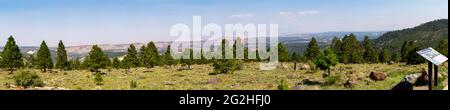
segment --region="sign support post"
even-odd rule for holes
[[[437,65],[434,65],[434,84],[435,82],[434,86],[438,86],[438,77],[439,73],[438,72],[439,70]]]
[[[447,57],[441,54],[437,51],[430,47],[431,48],[428,48],[421,50],[416,53],[420,54],[423,57],[428,60],[428,86],[429,90],[432,90],[433,85],[435,86],[438,86],[439,80],[438,82],[439,70],[438,65],[439,65],[447,61],[448,59]],[[433,66],[434,68],[434,73],[433,70]],[[434,84],[433,84],[433,80],[434,80]],[[433,77],[434,75],[434,78]]]
[[[428,86],[429,90],[432,90],[432,81],[433,69],[433,65],[429,60],[428,62]]]

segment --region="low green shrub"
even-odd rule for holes
[[[44,85],[44,83],[36,73],[29,71],[23,71],[13,76],[13,80],[14,79],[16,85],[19,86],[26,87],[24,88],[29,87],[43,87]]]

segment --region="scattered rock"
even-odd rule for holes
[[[382,81],[386,79],[386,74],[381,72],[371,72],[369,77],[373,80],[376,81]]]
[[[349,78],[344,85],[344,87],[349,88],[353,88],[357,83],[357,81],[353,78]]]
[[[348,70],[350,70],[354,68],[350,66],[349,66],[345,67],[344,68]]]
[[[288,69],[289,69],[289,66],[285,64],[280,63],[277,68]]]
[[[271,88],[275,86],[271,85],[273,84],[269,84],[268,83],[267,88]]]
[[[289,79],[297,79],[299,77],[295,74],[288,74],[286,77]]]
[[[191,70],[192,69],[186,66],[182,66],[178,68],[177,71]]]
[[[306,64],[301,64],[299,67],[300,70],[309,70],[310,68],[310,66]]]
[[[218,84],[222,82],[223,81],[219,78],[213,78],[208,80],[208,84]]]
[[[412,84],[416,84],[421,76],[421,74],[409,74],[411,75],[407,75],[403,80],[408,82]]]
[[[313,86],[301,85],[297,85],[291,88],[293,90],[320,90],[320,86]]]
[[[164,85],[175,85],[175,83],[170,81],[164,81]]]
[[[417,79],[424,82],[428,82],[429,80],[428,74],[429,75],[426,69],[423,68],[421,74],[421,76]]]
[[[232,84],[231,87],[232,88],[236,87],[240,87],[240,84]]]
[[[389,60],[388,65],[392,65],[396,63],[394,61],[390,61]]]
[[[322,84],[322,82],[315,80],[307,79],[303,79],[305,80],[301,80],[303,81],[297,85],[318,85]]]
[[[412,84],[405,80],[402,80],[401,82],[392,88],[392,90],[413,90],[414,88],[413,84]]]
[[[187,75],[181,74],[175,74],[172,76],[179,77],[185,77]]]

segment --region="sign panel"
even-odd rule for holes
[[[426,59],[436,65],[439,65],[443,63],[449,59],[437,51],[430,47],[431,48],[428,48],[421,50],[417,52],[419,54]]]

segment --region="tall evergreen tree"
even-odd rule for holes
[[[241,39],[239,38],[237,38],[237,41],[236,39],[233,45],[233,59],[242,59],[244,56],[246,54],[241,52],[245,51],[245,48],[243,43]]]
[[[121,68],[121,63],[119,59],[117,58],[119,57],[115,57],[112,62],[112,67],[116,69],[117,69]]]
[[[294,62],[294,71],[298,70],[297,69],[297,63],[300,63],[301,61],[301,60],[300,56],[301,58],[300,54],[298,54],[294,52],[291,56],[292,57],[290,57],[292,62]]]
[[[138,66],[142,67],[145,66],[146,59],[147,59],[145,54],[147,47],[144,45],[142,45],[139,50],[138,54],[138,58],[140,62],[140,65]]]
[[[49,69],[52,69],[54,65],[53,63],[51,54],[49,49],[45,41],[42,41],[42,42],[39,49],[37,53],[37,59],[38,67],[42,70],[40,71],[46,72],[48,68]]]
[[[448,40],[440,40],[440,41],[436,47],[435,48],[437,51],[444,55],[448,57]]]
[[[328,70],[328,74],[331,74],[331,69],[329,69],[333,66],[336,66],[339,62],[337,57],[332,50],[333,49],[327,48],[329,49],[324,50],[315,61],[316,66],[321,69],[324,70]]]
[[[412,50],[408,52],[410,53],[409,54],[407,58],[407,64],[410,65],[414,65],[424,63],[427,61],[417,53],[415,52],[420,51],[420,47],[416,46],[415,45],[414,43],[410,45],[414,46]]]
[[[165,63],[166,65],[171,66],[175,64],[175,60],[173,58],[171,54],[171,47],[172,46],[168,45],[165,54],[164,52],[164,57]]]
[[[35,68],[36,66],[36,59],[34,55],[32,54],[30,54],[28,60],[28,62],[27,67],[30,68]]]
[[[400,53],[401,55],[401,60],[399,61],[406,62],[407,60],[407,58],[409,54],[410,49],[409,51],[410,47],[411,48],[408,41],[404,41],[402,45]]]
[[[22,55],[19,48],[14,39],[11,35],[8,39],[8,40],[4,47],[3,51],[1,55],[1,59],[2,67],[6,67],[10,72],[9,74],[12,74],[14,71],[14,69],[22,67],[24,65],[23,62]]]
[[[81,69],[81,65],[80,58],[78,57],[69,61],[69,70],[76,70]]]
[[[390,61],[391,59],[390,58],[391,56],[389,52],[386,48],[383,48],[380,53],[380,54],[379,58],[381,63],[386,63]]]
[[[139,59],[138,58],[138,53],[135,46],[132,44],[131,44],[127,51],[127,55],[124,57],[122,65],[126,68],[128,69],[138,67],[140,63]]]
[[[85,62],[87,62],[88,66],[89,67],[94,70],[94,72],[99,73],[101,68],[106,68],[111,62],[108,57],[98,45],[94,45],[91,50],[88,57]]]
[[[287,47],[285,47],[282,43],[278,43],[278,53],[279,61],[282,62],[289,62],[291,60],[289,55],[289,51],[288,51]]]
[[[155,42],[150,42],[149,44],[148,42],[147,48],[146,48],[144,53],[145,55],[144,65],[148,68],[153,68],[153,67],[158,65],[159,61],[159,55],[158,50],[155,44],[153,43]]]
[[[332,42],[331,46],[335,54],[339,57],[341,55],[342,51],[341,48],[342,50],[342,43],[341,39],[337,38],[339,37],[334,37],[332,41]]]
[[[343,38],[342,51],[343,52],[340,58],[342,59],[340,61],[343,63],[361,63],[364,61],[363,54],[363,50],[361,47],[361,46],[357,40],[356,36],[353,34],[349,34],[351,35],[346,36]]]
[[[68,61],[67,52],[63,43],[62,40],[60,40],[58,46],[57,51],[56,64],[56,68],[63,70],[67,69],[68,67],[68,63],[69,65]]]
[[[308,60],[312,60],[313,61],[318,57],[320,53],[320,49],[317,42],[315,37],[313,37],[309,43],[307,48],[306,51],[305,56]]]
[[[363,43],[364,49],[364,56],[365,62],[370,63],[376,63],[380,60],[378,58],[378,54],[377,52],[373,47],[371,42],[368,36],[365,36]]]
[[[395,62],[399,62],[401,59],[400,55],[397,53],[393,53],[391,57],[390,56],[391,61]]]

